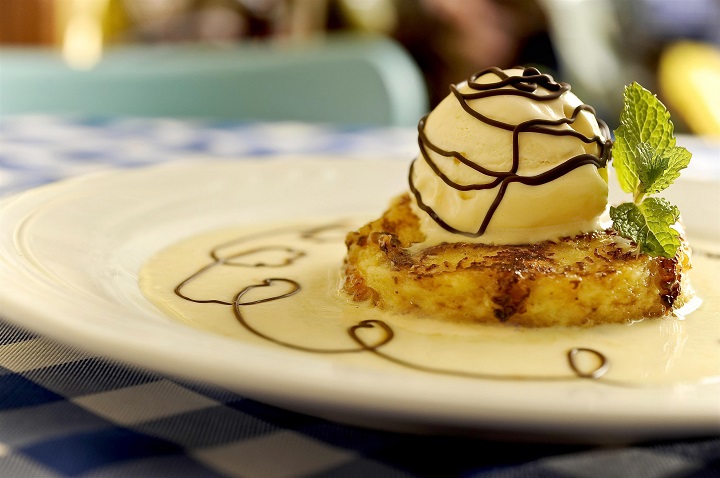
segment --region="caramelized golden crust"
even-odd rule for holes
[[[418,221],[411,209],[409,196],[405,195],[397,199],[383,216],[346,236],[347,252],[344,289],[355,301],[371,301],[379,307],[398,313],[414,313],[448,320],[484,323],[507,323],[533,327],[558,325],[567,326],[586,326],[664,316],[680,303],[687,288],[685,273],[690,267],[689,250],[685,243],[674,259],[656,258],[637,253],[634,244],[610,230],[520,246],[447,243],[416,250],[410,246],[423,240]]]

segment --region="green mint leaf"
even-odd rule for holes
[[[673,135],[674,127],[668,111],[658,98],[638,83],[635,82],[625,88],[624,95],[624,104],[620,119],[620,127],[615,131],[616,136],[623,136],[629,147],[629,151],[634,151],[640,143],[647,143],[660,154],[667,148],[675,146],[675,139]]]
[[[613,228],[622,236],[635,241],[639,246],[642,241],[641,232],[645,223],[644,217],[637,206],[633,203],[624,203],[617,206],[610,206],[610,216],[613,222]]]
[[[650,162],[646,171],[640,179],[645,194],[655,194],[661,192],[672,184],[680,175],[680,171],[688,166],[692,155],[688,150],[682,147],[674,146],[665,150],[662,155],[656,155]]]
[[[613,156],[613,163],[617,176],[618,180],[623,191],[627,193],[633,193],[638,189],[639,183],[638,172],[636,166],[634,154],[631,148],[626,141],[623,136],[617,136],[612,148]]]
[[[679,210],[663,199],[651,198],[644,199],[646,195],[657,194],[671,185],[679,176],[681,170],[688,166],[692,154],[684,148],[676,146],[676,141],[673,135],[674,127],[668,111],[655,95],[638,84],[634,83],[625,88],[623,109],[620,118],[620,126],[615,131],[615,142],[613,146],[613,162],[621,188],[626,192],[633,195],[634,202],[611,208],[612,225],[622,236],[635,240],[641,252],[656,256],[673,257],[680,245],[679,234],[673,227],[679,217]]]
[[[647,198],[640,204],[626,203],[610,208],[610,215],[613,221],[613,227],[623,236],[636,242],[641,251],[652,256],[660,256],[672,258],[680,246],[680,240],[678,231],[670,226],[675,224],[680,216],[678,208],[670,204],[667,200],[660,198]]]
[[[668,111],[655,95],[635,82],[625,88],[624,103],[620,119],[620,127],[615,131],[616,139],[613,151],[613,160],[621,187],[625,192],[634,193],[636,197],[659,192],[669,186],[679,175],[679,171],[688,165],[690,157],[686,149],[674,146],[676,141],[673,135],[674,127]]]

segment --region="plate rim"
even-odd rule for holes
[[[502,414],[493,422],[487,412],[478,414],[476,407],[461,407],[463,402],[452,401],[452,395],[445,396],[446,403],[459,408],[428,411],[439,396],[417,397],[409,404],[402,395],[370,394],[361,387],[347,387],[338,396],[336,388],[333,400],[323,394],[323,399],[318,399],[318,391],[333,393],[333,387],[324,391],[319,383],[312,383],[312,388],[298,384],[292,397],[275,393],[277,384],[262,375],[268,371],[259,365],[255,370],[244,370],[246,379],[261,380],[262,384],[255,383],[256,388],[248,387],[249,392],[263,401],[290,408],[294,405],[315,415],[319,414],[318,407],[328,406],[346,413],[358,412],[377,417],[399,417],[410,423],[414,422],[474,429],[495,425],[500,428],[541,432],[548,426],[549,413],[558,411],[557,406],[544,410],[545,416],[540,417],[536,408],[531,415],[514,409],[512,403],[497,404],[494,411]],[[157,360],[158,351],[142,347],[128,349],[134,356],[123,354],[119,357],[97,342],[85,343],[89,332],[68,338],[64,331],[41,329],[49,320],[38,308],[0,291],[0,297],[3,301],[3,319],[67,344],[134,365],[173,375],[182,375],[190,379],[198,379],[198,373],[184,374],[175,367],[156,367],[157,361],[148,365],[147,360]],[[175,168],[207,167],[207,159],[191,159],[170,163],[166,163],[134,169],[116,169],[81,176],[42,186],[0,200],[0,217],[6,216],[8,209],[37,204],[99,178],[116,181],[139,174],[151,174]],[[716,410],[705,407],[673,415],[661,415],[658,411],[636,414],[616,411],[610,415],[599,413],[601,417],[618,419],[634,418],[639,434],[653,436],[658,433],[684,435],[720,431],[720,407]],[[253,168],[274,161],[315,161],[322,155],[283,155],[259,160],[219,160],[215,162],[235,165],[239,168]],[[588,425],[587,421],[562,420],[555,423],[569,435],[583,435],[582,428]],[[372,158],[358,156],[340,160],[328,158],[318,159],[325,164],[339,165],[355,161],[365,162]],[[610,423],[605,429],[600,428],[594,432],[603,436],[615,437],[617,425]],[[237,346],[236,341],[200,331],[195,331],[210,336],[213,341],[222,340]],[[461,379],[431,376],[446,385]],[[212,383],[224,386],[233,386],[222,381],[222,377],[211,377]],[[0,272],[0,283],[8,279],[7,269],[3,268]],[[386,399],[384,403],[365,403],[368,398]],[[120,339],[106,336],[102,337],[106,344]],[[391,160],[378,155],[371,155],[379,161]],[[308,357],[307,363],[317,364],[318,360]],[[7,235],[3,233],[0,245],[6,241]],[[391,159],[407,165],[407,160]],[[174,323],[186,330],[189,326]],[[662,423],[656,423],[659,416],[664,419]],[[0,248],[0,263],[4,251]],[[36,323],[28,324],[27,317]],[[490,405],[480,400],[483,407]],[[236,389],[241,394],[247,393]]]

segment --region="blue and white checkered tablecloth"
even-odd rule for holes
[[[0,303],[0,477],[278,477],[319,476],[356,477],[457,476],[496,477],[684,476],[703,477],[720,476],[720,437],[610,447],[579,445],[505,443],[472,437],[423,436],[355,428],[271,407],[215,387],[172,378],[76,350],[3,322]],[[414,131],[365,128],[338,128],[298,124],[231,124],[147,119],[93,120],[23,117],[0,121],[0,193],[6,195],[66,177],[109,168],[130,168],[196,155],[223,157],[258,156],[281,153],[368,153],[415,154]]]

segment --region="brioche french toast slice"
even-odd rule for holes
[[[608,230],[526,245],[492,245],[459,243],[444,243],[424,249],[410,246],[424,241],[418,219],[411,209],[409,195],[405,194],[396,199],[382,217],[348,234],[343,290],[355,301],[368,301],[381,308],[399,314],[410,313],[444,320],[483,323],[503,323],[531,327],[564,326],[590,326],[608,323],[620,323],[668,315],[686,299],[689,289],[686,277],[690,267],[690,250],[685,241],[674,258],[652,257],[638,252],[634,243]]]

